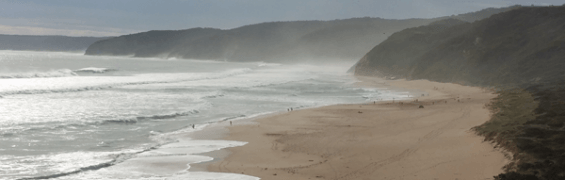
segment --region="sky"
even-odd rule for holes
[[[116,36],[154,30],[175,30],[199,27],[208,27],[224,29],[230,29],[245,25],[264,22],[281,21],[346,19],[356,17],[378,17],[388,19],[429,18],[472,12],[491,7],[504,7],[518,4],[543,6],[554,5],[563,5],[565,1],[560,0],[434,0],[0,0],[0,34],[35,35],[95,36]]]

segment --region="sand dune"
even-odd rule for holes
[[[504,155],[480,137],[471,132],[470,128],[481,124],[489,119],[489,111],[482,107],[495,95],[483,89],[452,84],[431,82],[422,80],[414,81],[397,80],[389,81],[373,78],[362,78],[361,86],[387,86],[391,88],[402,88],[415,91],[425,91],[424,97],[417,97],[418,103],[414,100],[399,102],[384,102],[375,104],[349,105],[338,105],[290,112],[257,119],[257,124],[250,124],[229,127],[229,132],[225,139],[250,142],[246,145],[227,149],[232,153],[221,161],[216,161],[207,166],[209,171],[242,173],[266,179],[436,179],[489,179],[502,172],[502,167],[508,162]]]

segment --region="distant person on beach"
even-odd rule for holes
[[[230,127],[232,125],[232,121],[230,121]]]
[[[195,129],[195,124],[194,125],[193,123],[192,128]]]

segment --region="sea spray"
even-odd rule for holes
[[[71,69],[78,70],[88,67],[119,69],[118,73],[107,73],[101,74],[81,72],[77,75],[45,78],[0,78],[0,92],[2,107],[0,111],[0,175],[0,179],[12,179],[55,176],[59,179],[189,179],[195,176],[204,179],[258,179],[244,175],[186,172],[191,163],[200,162],[211,158],[188,153],[205,150],[210,150],[231,146],[229,142],[191,141],[183,137],[212,123],[225,123],[275,112],[284,112],[288,108],[300,109],[335,104],[362,103],[368,101],[362,96],[380,99],[401,96],[397,93],[380,89],[360,90],[353,86],[354,78],[346,74],[344,68],[332,68],[304,65],[283,65],[259,63],[237,63],[182,60],[167,60],[136,58],[79,56],[75,55],[27,52],[23,54],[11,53],[7,68],[21,72],[46,72],[52,69]],[[161,172],[152,172],[160,168],[143,169],[144,165],[162,163],[164,159],[179,162],[178,166]],[[29,60],[28,56],[34,56],[33,61]]]

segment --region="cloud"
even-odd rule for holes
[[[121,29],[107,28],[100,30],[89,30],[67,29],[60,29],[40,27],[24,26],[12,26],[0,25],[0,34],[23,35],[55,35],[76,36],[93,36],[97,37],[110,36],[117,36],[127,34],[136,33],[131,31]]]
[[[360,0],[350,1],[328,0],[285,0],[281,1],[269,0],[175,0],[165,1],[143,0],[107,0],[85,1],[61,0],[30,0],[4,1],[0,0],[0,33],[7,34],[54,35],[89,36],[113,36],[151,30],[170,30],[187,29],[196,27],[233,28],[256,23],[276,21],[321,20],[346,19],[356,17],[379,17],[387,19],[429,18],[472,12],[491,7],[500,7],[518,4],[531,5],[531,0],[398,0],[394,1],[378,0]],[[544,0],[543,4],[538,1],[535,5],[562,4],[562,0]]]

